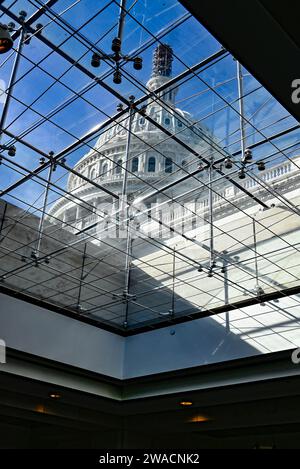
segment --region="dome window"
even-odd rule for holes
[[[122,170],[122,163],[123,163],[121,159],[117,161],[117,165],[115,170],[115,174],[121,174]]]
[[[173,171],[173,162],[171,158],[166,158],[165,163],[165,173],[172,173]]]
[[[148,172],[155,172],[156,170],[156,158],[154,157],[150,157],[148,161]]]
[[[134,173],[138,172],[139,160],[136,156],[134,159],[133,157],[132,164],[132,173]]]
[[[178,127],[180,128],[184,127],[183,126],[182,122],[178,120],[177,123]]]
[[[165,118],[165,124],[169,126],[171,122],[170,118],[166,117],[168,118]]]
[[[144,117],[141,117],[139,120],[139,124],[141,125],[145,125],[145,121],[146,122]]]
[[[101,176],[104,177],[106,177],[108,172],[108,167],[107,163],[105,163],[102,168],[102,172]]]

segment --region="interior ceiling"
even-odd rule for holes
[[[2,292],[16,292],[23,298],[124,334],[141,331],[210,315],[216,319],[211,328],[226,328],[264,352],[293,347],[297,342],[299,323],[299,142],[298,111],[281,91],[291,77],[290,52],[284,53],[285,46],[297,56],[295,39],[284,34],[288,19],[283,17],[281,28],[273,19],[266,23],[270,29],[263,47],[257,47],[260,35],[259,23],[271,8],[268,1],[256,19],[254,36],[245,21],[226,22],[232,7],[241,8],[248,22],[245,6],[230,2],[213,9],[213,2],[201,2],[201,18],[196,2],[183,2],[216,37],[212,36],[178,1],[156,2],[145,11],[143,2],[127,4],[123,48],[131,58],[142,56],[144,65],[142,71],[133,70],[132,64],[121,61],[122,83],[118,85],[111,80],[116,66],[107,56],[118,27],[119,1],[108,1],[90,8],[83,2],[2,1],[0,8],[2,23],[14,22],[14,50],[3,57],[0,65],[5,88],[10,98],[2,129],[1,202],[0,243]],[[158,80],[160,94],[149,86],[153,51],[162,42],[173,47],[173,75],[168,85]],[[103,237],[104,223],[113,205],[118,216],[125,173],[136,195],[126,206],[125,220],[109,219],[117,230],[127,226],[125,238]],[[110,176],[92,173],[82,162],[85,155],[94,155],[113,165]],[[7,88],[23,24],[27,27],[18,70],[11,87]],[[134,95],[134,121],[151,129],[143,134],[128,124],[129,95]],[[75,214],[62,220],[54,216],[54,207],[71,205]],[[135,172],[132,166],[137,144],[145,170]],[[92,193],[108,197],[101,209],[85,196]],[[152,175],[149,164],[150,153],[161,165],[160,173]],[[102,55],[100,70],[91,66],[92,52]],[[243,162],[244,147],[251,149],[254,157],[246,166]],[[177,95],[175,103],[161,95],[162,89]],[[120,144],[106,131],[118,127]],[[167,164],[172,148],[176,156],[170,173]],[[7,148],[14,144],[17,150],[15,159],[7,154]],[[143,205],[133,218],[140,224],[133,226],[129,209],[136,210]],[[121,162],[109,152],[117,146],[122,158]],[[28,15],[22,24],[19,12],[26,8]],[[254,16],[259,2],[247,5]],[[244,65],[237,75],[237,64],[230,53]],[[261,339],[262,328],[274,341]],[[215,314],[231,310],[230,317]],[[124,155],[126,144],[129,149],[127,164]],[[174,212],[165,215],[164,209],[170,206]],[[148,205],[154,199],[156,206],[152,211]],[[185,44],[189,32],[192,46]],[[263,305],[254,311],[251,305]],[[77,179],[79,186],[71,186]]]
[[[1,446],[18,445],[55,447],[66,446],[66,439],[79,448],[94,444],[96,448],[120,446],[119,434],[121,430],[133,435],[133,442],[128,441],[124,445],[138,444],[140,435],[144,444],[163,444],[164,448],[193,447],[200,445],[227,446],[239,444],[254,448],[254,444],[281,447],[292,447],[299,444],[297,437],[300,422],[299,389],[299,377],[295,376],[224,386],[194,391],[188,391],[139,399],[130,399],[121,403],[85,392],[81,392],[48,383],[12,375],[8,373],[1,373],[0,382]],[[139,385],[143,392],[164,377],[159,376],[143,378],[122,383],[123,388]],[[236,363],[232,362],[223,369],[216,368],[212,371],[218,383],[218,377],[225,373],[227,378],[236,376]],[[173,374],[168,372],[167,377],[170,383],[184,377],[186,371]],[[250,369],[255,375],[256,365],[261,366],[261,362],[254,359]],[[276,358],[265,359],[273,372]],[[192,401],[191,408],[179,406],[182,401]],[[287,362],[290,356],[282,354],[282,359]],[[54,393],[60,396],[57,400],[49,396]],[[28,430],[19,434],[18,430],[24,427]],[[201,376],[194,369],[193,373],[201,380]],[[13,437],[10,443],[10,434],[13,428]],[[293,438],[288,439],[288,434],[294,434]],[[98,433],[98,440],[93,438]],[[106,438],[111,438],[108,443]]]

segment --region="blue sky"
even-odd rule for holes
[[[90,79],[44,45],[37,38],[33,38],[30,45],[24,47],[18,75],[18,81],[15,87],[7,121],[10,131],[18,135],[63,103],[84,87],[91,83]],[[118,100],[100,86],[96,86],[84,95],[86,101],[77,99],[63,111],[54,116],[25,137],[27,141],[47,152],[51,151],[58,152],[97,125],[115,112]],[[133,18],[127,16],[123,46],[123,52],[129,53],[147,42],[151,37],[186,13],[180,2],[173,0],[138,0],[130,12],[134,18],[145,26],[148,31],[143,30]],[[163,39],[173,47],[176,57],[173,64],[173,75],[180,73],[188,66],[195,64],[218,50],[221,46],[195,19],[191,18]],[[273,121],[281,119],[287,115],[286,111],[267,94],[245,70],[245,92],[250,94],[245,99],[246,114],[249,118],[257,111],[254,124],[263,128]],[[210,92],[200,80],[195,77],[180,88],[178,95],[180,107],[192,113],[195,119],[202,119],[214,110],[224,108],[224,102]],[[43,34],[88,69],[101,75],[110,69],[103,62],[100,69],[92,69],[90,65],[91,53],[75,38],[69,38],[69,34],[60,26],[53,23],[49,18],[45,16],[38,21],[45,26]],[[117,32],[118,5],[114,2],[87,26],[82,28],[81,33],[94,42],[100,41],[98,45],[102,50],[110,52],[111,41]],[[218,92],[232,103],[237,97],[236,72],[236,62],[229,56],[201,75],[210,85],[218,85]],[[59,0],[53,9],[75,28],[79,28],[101,8],[109,3],[105,0]],[[217,138],[224,143],[227,132],[232,133],[237,130],[239,123],[238,115],[232,110],[223,110],[213,118],[206,118],[204,124],[214,131]],[[13,193],[18,199],[7,199],[20,205],[22,200],[30,204],[42,193],[43,188],[35,182],[29,182]],[[144,65],[142,72],[135,71],[130,64],[126,66],[131,75],[145,84],[149,78],[154,45],[142,54]],[[18,143],[17,162],[27,168],[32,169],[38,165],[39,156]],[[114,85],[110,77],[106,82],[123,95],[128,96],[132,93],[137,97],[144,93],[125,79],[120,86]],[[14,58],[13,53],[0,57],[0,79],[7,83]],[[0,189],[6,187],[20,177],[16,172],[2,166],[0,170]],[[11,9],[16,14],[22,9],[26,10],[30,16],[35,10],[35,0],[27,1],[20,0]],[[263,131],[268,134],[293,125],[294,119],[286,118],[272,128]],[[79,149],[68,157],[68,163],[72,165],[90,149]],[[60,170],[55,176],[61,178],[60,185],[64,187],[68,176]],[[254,130],[248,129],[250,143],[262,139],[260,135],[250,135]],[[299,135],[292,135],[289,141],[299,140]],[[53,78],[60,78],[61,83],[53,84]],[[6,0],[3,5],[8,6],[13,2]],[[237,134],[233,134],[231,141],[237,140]],[[238,149],[238,142],[231,151]],[[33,108],[28,110],[22,103]],[[5,16],[0,21],[8,22]],[[94,105],[102,110],[97,110]],[[113,27],[112,31],[105,35]],[[234,103],[236,110],[238,105]]]

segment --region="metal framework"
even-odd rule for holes
[[[127,66],[127,60],[151,52],[156,45],[163,51],[165,40],[175,32],[184,34],[186,25],[195,28],[192,17],[183,10],[169,22],[164,16],[164,29],[147,26],[139,20],[135,10],[139,5],[111,0],[87,13],[79,23],[68,20],[81,3],[77,1],[61,12],[56,1],[29,0],[30,6],[37,9],[22,23],[17,11],[1,2],[2,22],[14,21],[18,25],[12,37],[18,44],[12,54],[0,64],[4,73],[10,72],[1,120],[1,170],[5,171],[0,194],[4,201],[0,226],[1,292],[14,292],[29,301],[37,301],[63,314],[126,335],[208,316],[218,317],[228,332],[237,331],[244,335],[230,311],[254,318],[251,306],[258,304],[269,311],[280,312],[282,318],[291,319],[299,326],[297,316],[292,316],[292,309],[300,306],[298,297],[300,285],[300,246],[295,240],[299,229],[300,167],[297,158],[300,147],[300,126],[253,80],[246,81],[247,74],[238,63],[232,67],[232,56],[217,44],[207,58],[171,43],[166,56],[156,58],[165,62],[167,81],[153,90],[147,89],[146,76],[134,75]],[[120,193],[100,175],[94,178],[77,169],[76,161],[89,151],[113,164],[117,163],[94,144],[95,140],[114,127],[127,135],[125,155],[121,168],[123,181]],[[84,187],[88,185],[119,204],[113,224],[119,230],[126,227],[126,238],[121,242],[103,237],[105,229],[98,226],[109,218],[104,209],[95,207],[67,186],[68,175],[76,176]],[[148,38],[138,48],[133,40],[128,59],[120,59],[118,65],[123,77],[123,85],[115,86],[111,82],[115,66],[103,52],[101,41],[113,34],[130,43],[124,25],[125,20]],[[169,159],[167,145],[176,144],[179,150],[189,155],[188,165],[173,161],[173,171],[152,179],[132,171],[132,160],[149,150],[164,163]],[[62,222],[51,215],[52,204],[62,198],[87,211],[85,215]],[[88,119],[94,112],[96,125],[82,135],[80,125],[66,126],[64,119],[78,103],[88,111],[82,117]],[[166,220],[156,213],[171,202],[177,204],[195,225],[188,231],[182,229],[183,220]],[[166,93],[176,93],[179,87],[189,108],[199,110],[192,121],[164,97]],[[136,131],[133,123],[137,116],[146,120],[160,136],[159,142],[152,142]],[[47,80],[47,85],[29,99],[22,92],[22,85],[39,74]],[[142,219],[146,214],[161,231],[169,230],[175,242],[144,233]],[[139,232],[134,225],[131,213],[138,203],[146,203],[158,197],[160,201],[154,211],[147,207],[134,217],[142,226]],[[100,54],[106,70],[99,75],[88,64],[92,54]],[[171,129],[157,118],[161,110],[174,116],[180,127]],[[143,185],[136,200],[127,200],[129,179]],[[57,86],[63,97],[51,107],[47,101],[46,112],[40,104],[47,95],[50,102]],[[185,205],[202,197],[208,204],[200,210]],[[185,136],[187,132],[206,146],[204,150],[190,143]],[[245,167],[243,161],[247,149],[253,151],[254,159]],[[101,18],[110,15],[110,28],[100,30]],[[277,110],[273,118],[263,112],[271,103]],[[216,134],[223,126],[226,115],[226,132],[215,136],[209,130],[210,122]],[[287,302],[293,294],[293,307],[279,307],[277,301]],[[256,171],[260,161],[268,166],[263,176]],[[132,156],[133,142],[137,142],[144,147]],[[14,145],[18,149],[13,159],[5,152]],[[61,139],[55,149],[50,145],[59,132]],[[41,51],[36,58],[30,46],[33,42]],[[22,195],[28,189],[39,194],[36,198]],[[237,74],[230,80],[223,70],[227,68]],[[160,110],[153,114],[146,112],[154,103]],[[46,142],[42,137],[44,129],[53,133]],[[63,72],[52,65],[56,59],[61,61]],[[255,317],[256,327],[264,326],[263,318]],[[170,76],[172,58],[178,74]],[[223,166],[228,159],[233,162],[230,171]],[[196,231],[199,225],[204,226],[201,239]],[[290,168],[288,173],[272,174],[286,167]],[[78,77],[79,87],[68,76]],[[245,172],[245,181],[239,178],[241,171]],[[250,333],[248,339],[256,341]],[[18,157],[23,152],[28,157]],[[292,190],[293,198],[287,196]]]

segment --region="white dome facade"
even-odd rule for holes
[[[141,115],[136,114],[133,119],[131,128],[132,134],[129,157],[129,177],[140,176],[144,178],[158,176],[166,172],[172,172],[188,163],[192,155],[180,145],[167,137],[163,132]],[[122,118],[118,123],[113,125],[100,136],[94,148],[77,163],[74,169],[94,181],[101,181],[101,183],[116,183],[124,172],[129,116]],[[194,148],[198,143],[192,130],[183,125],[183,120],[192,126],[192,121],[189,114],[177,109],[166,110],[157,105],[149,105],[148,112],[149,116],[173,134],[180,132],[179,138]],[[73,191],[82,187],[83,182],[81,178],[71,173],[68,182],[68,190]],[[167,158],[172,159],[172,164],[168,162]]]
[[[197,124],[197,132],[193,127],[195,123],[190,114],[176,107],[176,99],[177,89],[170,89],[166,88],[160,98],[164,104],[155,101],[155,97],[150,99],[147,105],[145,117],[138,113],[134,114],[131,124],[131,137],[128,166],[127,196],[132,200],[140,194],[144,193],[158,182],[174,173],[183,176],[185,166],[189,172],[195,170],[199,162],[192,153],[167,135],[155,125],[146,118],[148,116],[188,145],[199,152],[207,155],[210,147],[206,139],[201,138],[201,129]],[[128,137],[129,113],[109,127],[99,138],[94,148],[81,158],[74,168],[76,171],[100,186],[107,189],[117,195],[121,195],[126,163],[126,149]],[[107,217],[112,210],[116,209],[116,202],[110,194],[72,173],[69,175],[67,190],[82,201],[80,205],[73,203],[70,197],[58,200],[51,209],[50,216],[64,223],[67,229],[77,231],[90,225],[97,219],[100,225],[99,214]],[[148,91],[153,91],[169,81],[170,77],[160,74],[152,77],[147,84]],[[158,203],[164,199],[163,195],[147,200],[152,204]],[[203,136],[207,135],[207,131],[203,129]]]

